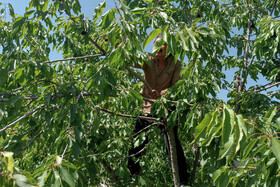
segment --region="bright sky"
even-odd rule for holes
[[[94,15],[94,9],[101,3],[105,1],[103,0],[80,0],[80,3],[82,8],[82,12],[88,17],[92,17],[93,13]],[[16,14],[23,15],[25,11],[25,9],[28,5],[29,4],[29,0],[0,0],[1,3],[5,4],[9,3],[13,6],[15,13]],[[262,85],[267,83],[265,80],[261,79],[256,83],[256,82],[252,80],[249,80],[247,86],[251,86],[257,84]],[[115,5],[114,0],[107,0],[107,4],[105,10],[104,8],[104,13],[110,9],[110,8],[115,7]],[[226,95],[228,91],[224,90],[220,90],[222,91],[218,94],[218,98],[220,98],[226,101],[228,100]],[[63,55],[52,52],[50,58],[50,60],[61,59]],[[235,71],[226,71],[227,81],[230,82],[232,81],[234,75],[233,72]],[[147,51],[152,51],[152,42],[144,49]],[[234,50],[230,50],[231,55],[236,55],[236,51]],[[7,17],[9,16],[7,12]],[[7,20],[10,18],[6,18]],[[272,90],[276,90],[276,87],[275,89]],[[115,1],[118,2],[118,0]]]

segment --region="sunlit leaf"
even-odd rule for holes
[[[145,49],[145,48],[149,42],[153,39],[158,35],[161,33],[161,29],[157,29],[155,30],[154,30],[150,33],[148,38],[143,42],[143,49]]]

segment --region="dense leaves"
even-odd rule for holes
[[[133,142],[132,131],[135,118],[144,112],[141,107],[145,99],[141,94],[143,83],[138,76],[143,76],[141,71],[134,69],[135,74],[127,70],[131,67],[148,63],[148,55],[153,56],[165,42],[168,46],[167,53],[184,62],[180,81],[169,89],[166,94],[154,102],[152,113],[158,116],[154,121],[160,121],[164,115],[169,126],[179,125],[179,135],[189,166],[188,170],[191,174],[190,186],[279,186],[280,147],[279,132],[280,127],[279,98],[280,73],[279,68],[279,1],[254,1],[234,0],[230,1],[174,0],[155,1],[149,0],[119,0],[115,7],[105,12],[106,2],[100,3],[91,17],[86,17],[81,11],[81,6],[78,0],[31,0],[23,15],[18,15],[9,3],[6,10],[10,17],[6,22],[3,17],[5,9],[1,2],[0,41],[0,151],[0,184],[7,186],[94,186],[103,184],[119,186],[168,186],[173,184],[171,170],[165,150],[161,132],[157,125],[152,125]],[[139,145],[148,135],[149,141],[146,147],[145,154],[140,160],[142,171],[139,176],[131,176],[127,167],[128,151],[132,144]],[[158,34],[162,35],[161,41],[155,43],[152,51],[146,52],[146,48]],[[219,100],[216,95],[222,90],[228,90],[228,101]],[[63,59],[50,60],[52,51],[62,54]],[[235,73],[232,81],[225,78],[228,70]],[[248,83],[251,79],[258,82],[249,87]]]

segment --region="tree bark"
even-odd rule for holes
[[[177,150],[175,140],[174,132],[173,128],[169,127],[167,127],[167,131],[168,139],[170,147],[170,155],[172,170],[174,185],[175,187],[179,187],[180,185],[179,169],[178,167]]]

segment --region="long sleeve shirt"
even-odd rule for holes
[[[173,56],[169,56],[166,60],[165,64],[163,68],[159,68],[159,67],[157,62],[155,58],[149,57],[151,63],[150,67],[146,62],[141,69],[143,69],[144,73],[145,79],[152,89],[154,89],[160,92],[166,90],[171,86],[177,83],[177,82],[180,78],[180,72],[182,67],[181,62],[177,60],[175,64],[175,60]],[[146,101],[144,101],[144,103],[143,107],[146,112],[150,112],[150,111],[152,104]],[[144,84],[143,92],[142,94],[146,97],[150,98],[149,93],[150,95],[150,91]]]

